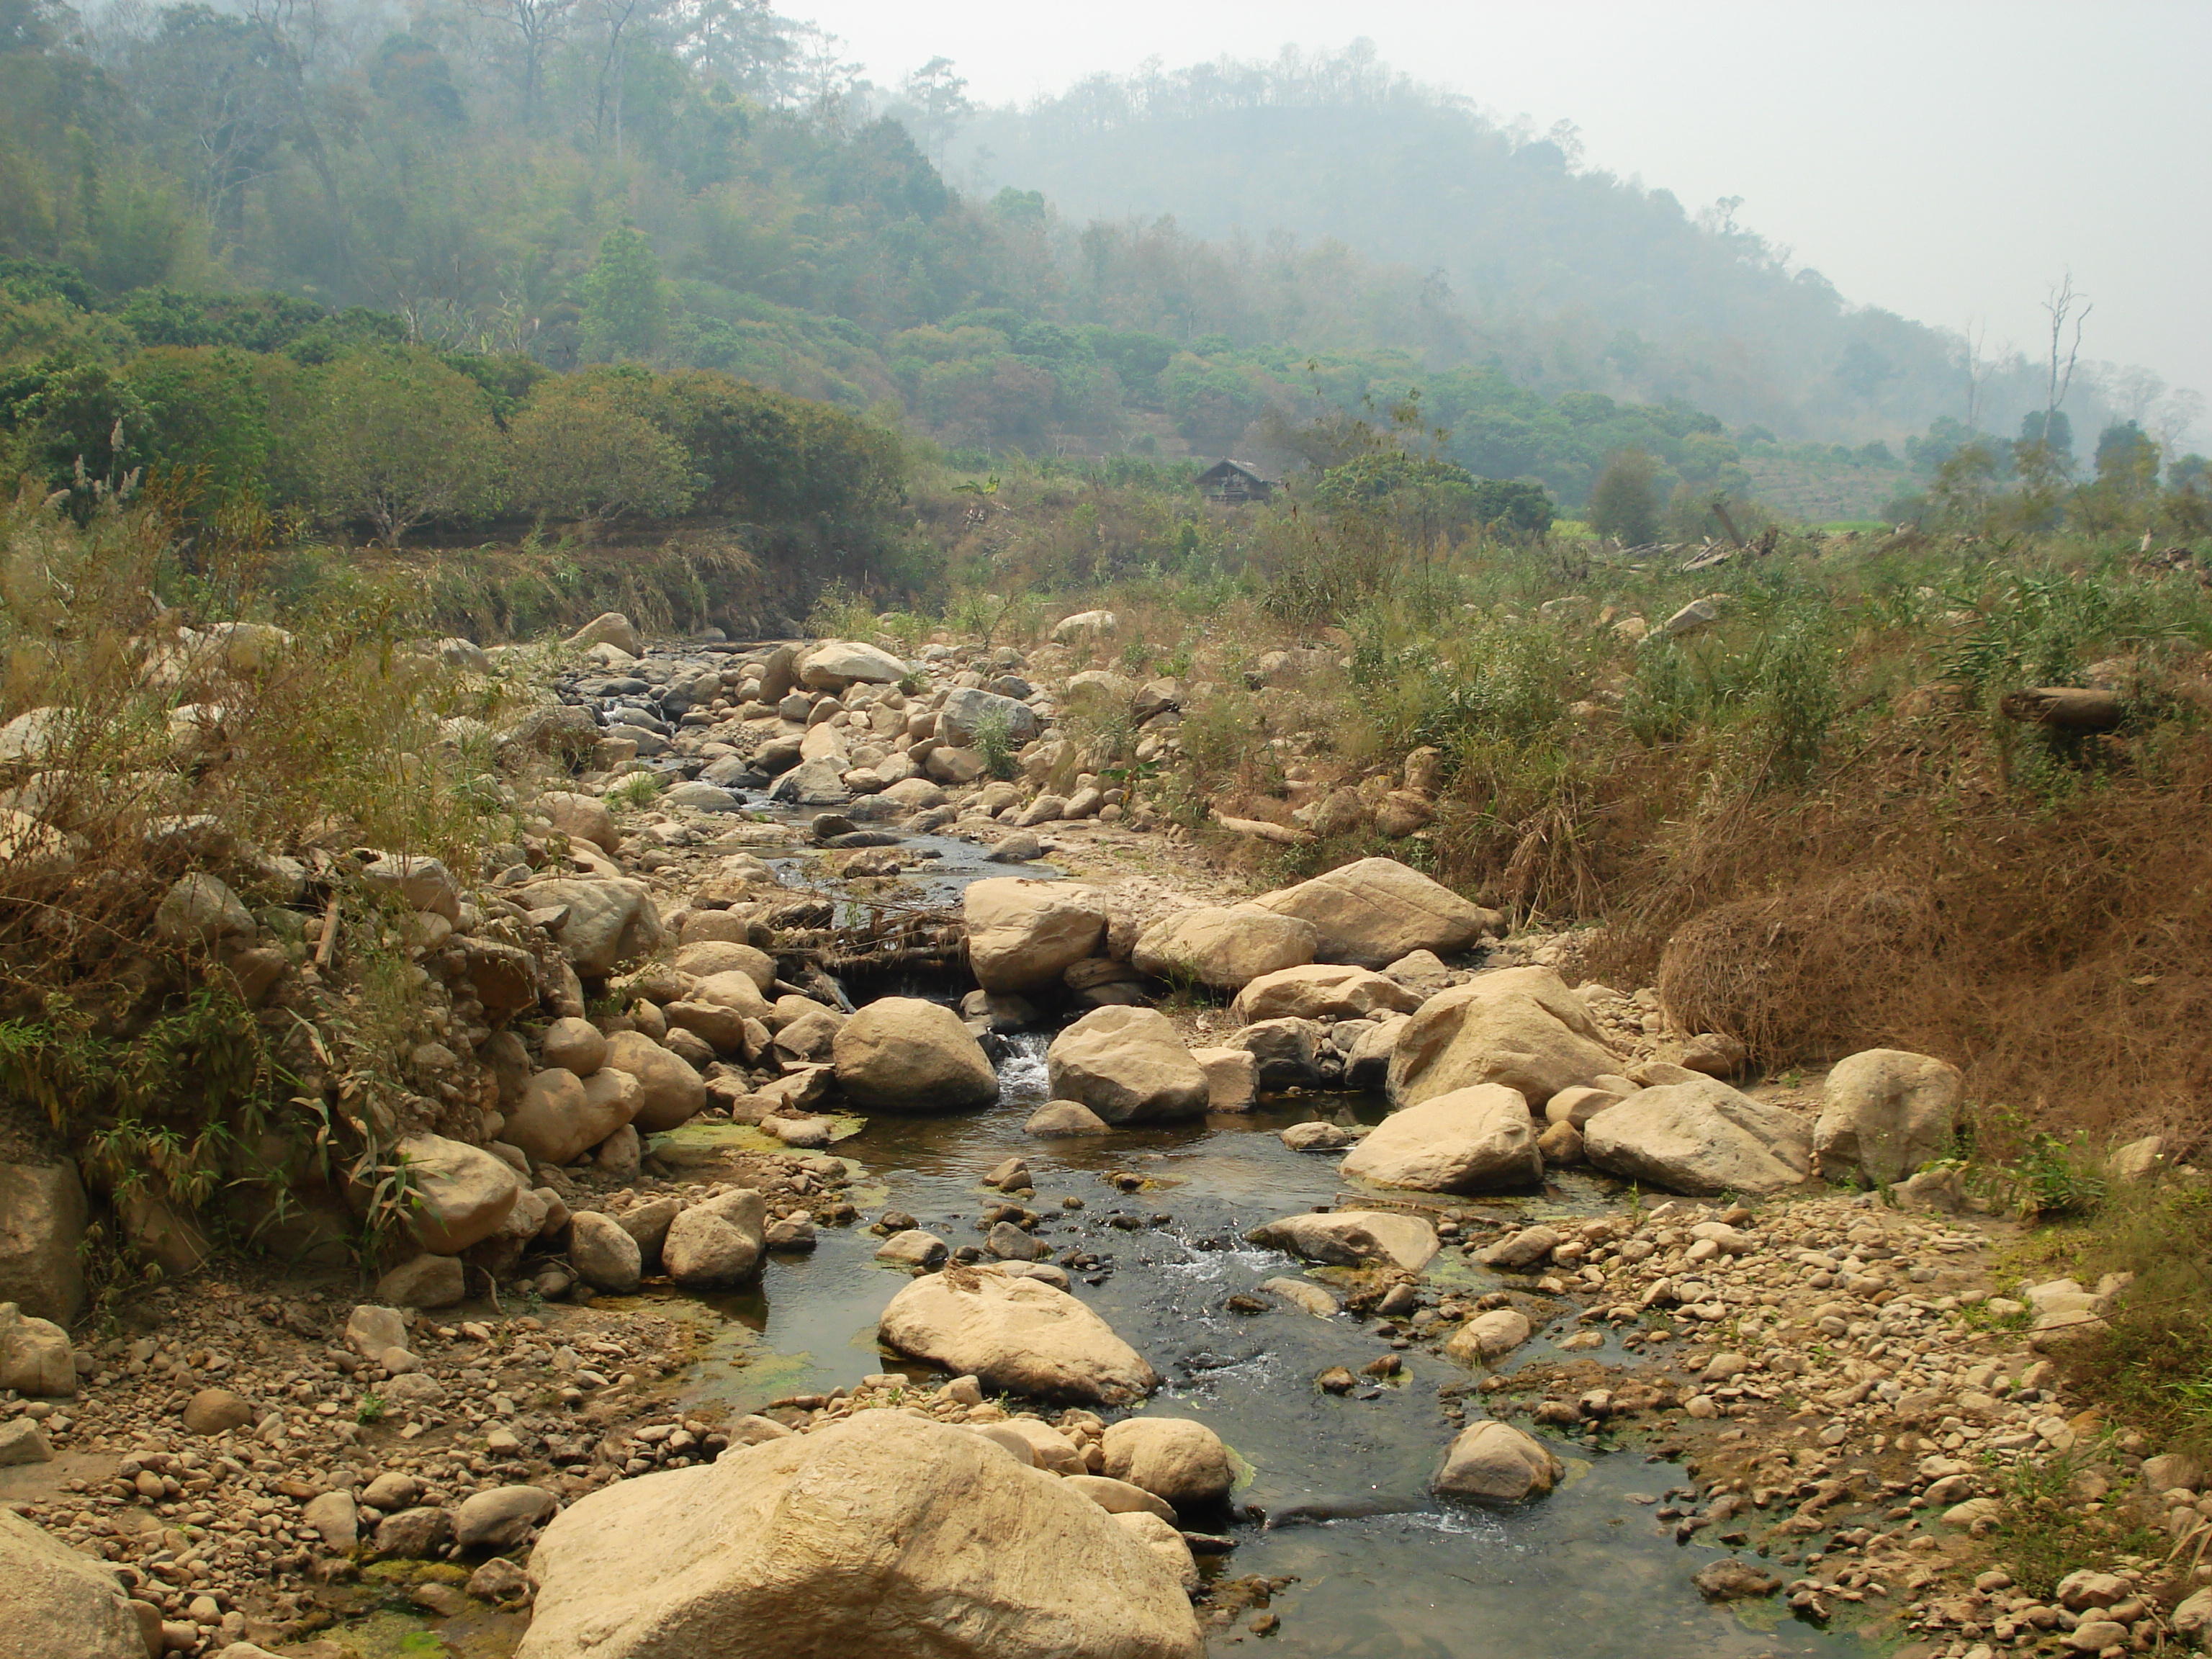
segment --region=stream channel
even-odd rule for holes
[[[1417,1498],[1419,1511],[1268,1529],[1244,1517],[1221,1526],[1237,1543],[1231,1555],[1200,1558],[1206,1571],[1297,1580],[1271,1604],[1283,1622],[1267,1643],[1281,1654],[1365,1659],[1459,1659],[1504,1649],[1521,1659],[1754,1659],[1754,1656],[1854,1656],[1870,1650],[1856,1638],[1793,1620],[1775,1601],[1708,1607],[1690,1580],[1718,1552],[1701,1540],[1680,1546],[1645,1502],[1686,1480],[1682,1469],[1629,1444],[1614,1450],[1549,1437],[1571,1474],[1554,1494],[1507,1512],[1456,1507],[1425,1498],[1427,1482],[1456,1428],[1440,1413],[1439,1386],[1473,1381],[1468,1370],[1413,1346],[1401,1376],[1338,1398],[1320,1392],[1313,1378],[1332,1364],[1358,1369],[1391,1350],[1369,1322],[1347,1314],[1322,1320],[1281,1304],[1257,1316],[1228,1311],[1227,1299],[1278,1275],[1333,1275],[1243,1241],[1255,1224],[1340,1199],[1334,1158],[1291,1152],[1277,1136],[1287,1124],[1346,1111],[1374,1122],[1388,1109],[1380,1096],[1303,1097],[1256,1110],[1084,1138],[1030,1139],[1022,1124],[1047,1095],[1043,1030],[1012,1037],[996,1107],[943,1118],[878,1116],[832,1150],[862,1168],[851,1195],[866,1218],[897,1207],[955,1246],[981,1242],[976,1218],[1003,1196],[979,1184],[981,1174],[1013,1153],[1030,1163],[1042,1237],[1057,1258],[1073,1249],[1096,1254],[1105,1267],[1076,1271],[1073,1289],[1158,1370],[1164,1385],[1142,1410],[1206,1422],[1249,1468],[1235,1501],[1268,1510],[1321,1498]],[[707,1303],[663,1292],[718,1322],[688,1386],[691,1400],[748,1412],[789,1394],[821,1393],[894,1369],[933,1384],[944,1379],[878,1350],[876,1321],[904,1276],[872,1261],[878,1237],[860,1226],[823,1229],[811,1256],[771,1255],[756,1291]],[[923,836],[904,844],[933,855],[909,879],[927,903],[952,903],[969,880],[1004,875],[1057,876],[1050,867],[988,865],[970,842]],[[1572,1173],[1540,1197],[1484,1203],[1485,1209],[1540,1217],[1595,1212],[1613,1201],[1601,1181]],[[1425,1279],[1478,1294],[1504,1282],[1447,1248]],[[1503,1367],[1562,1357],[1551,1343],[1565,1328],[1542,1332]],[[1212,1636],[1214,1651],[1256,1644],[1242,1619]],[[898,991],[954,1002],[969,986],[949,981]],[[788,883],[806,884],[811,860],[771,858]],[[1105,1178],[1109,1170],[1145,1176],[1144,1189],[1125,1194]],[[1582,1358],[1631,1358],[1610,1347]]]

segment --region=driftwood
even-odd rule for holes
[[[1313,842],[1316,838],[1311,832],[1300,829],[1263,821],[1234,817],[1222,814],[1217,810],[1213,814],[1214,819],[1221,827],[1232,832],[1285,845],[1303,845]]]
[[[2027,688],[2006,694],[2000,701],[1999,710],[2007,719],[2042,726],[2057,732],[2076,734],[2111,732],[2121,725],[2126,710],[2118,694],[2106,690],[2063,687]]]

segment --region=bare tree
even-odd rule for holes
[[[1981,394],[1995,368],[1985,354],[1987,322],[1970,319],[1962,335],[1961,362],[1966,379],[1966,423],[1969,430],[1978,430]]]
[[[2046,440],[2054,417],[2063,403],[2074,377],[2083,326],[2093,303],[2074,289],[2069,270],[2049,289],[2044,306],[2050,320],[2050,348],[2044,430]],[[2071,325],[2070,340],[2067,336],[2069,320]]]
[[[477,0],[473,9],[482,16],[507,29],[514,35],[520,62],[520,88],[526,118],[535,114],[542,94],[544,67],[566,32],[576,0]]]

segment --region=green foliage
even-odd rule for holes
[[[1595,531],[1629,546],[1649,544],[1658,534],[1661,501],[1657,481],[1657,466],[1650,456],[1638,447],[1620,450],[1609,457],[1590,492],[1586,517]]]
[[[648,238],[635,228],[626,226],[609,231],[600,242],[596,260],[580,284],[582,295],[581,333],[585,356],[595,362],[635,361],[653,356],[659,348],[667,324],[666,306],[659,265]]]
[[[496,501],[500,441],[480,387],[423,351],[395,349],[343,358],[320,372],[311,385],[305,460],[322,511],[337,520],[366,520],[386,544],[396,547],[407,531],[431,516],[465,516],[486,510]]]
[[[632,513],[664,519],[681,513],[691,500],[689,457],[677,442],[641,416],[583,388],[582,395],[560,395],[565,383],[552,382],[527,402],[509,424],[511,499],[515,506],[552,518],[598,520]]]
[[[1018,747],[1012,739],[1012,720],[1002,711],[994,709],[984,714],[977,721],[972,744],[983,757],[987,775],[995,780],[1011,781],[1020,775],[1016,752]]]

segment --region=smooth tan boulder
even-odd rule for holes
[[[837,1083],[850,1101],[863,1109],[911,1112],[955,1111],[990,1105],[999,1098],[997,1075],[976,1040],[951,1008],[917,999],[886,998],[868,1004],[837,1027],[830,1048]]]
[[[525,1085],[520,1098],[507,1109],[501,1138],[541,1164],[568,1164],[631,1121],[641,1094],[634,1089],[626,1095],[617,1085],[604,1085],[596,1092],[568,1069],[557,1066],[535,1074]]]
[[[1671,1192],[1702,1196],[1725,1193],[1769,1194],[1798,1184],[1806,1178],[1811,1154],[1810,1127],[1793,1114],[1743,1095],[1717,1079],[1699,1076],[1692,1081],[1644,1089],[1590,1117],[1583,1126],[1584,1154],[1593,1165],[1616,1176]]]
[[[1177,1518],[1174,1507],[1150,1492],[1128,1483],[1104,1476],[1084,1474],[1062,1476],[1066,1484],[1091,1498],[1110,1514],[1140,1512],[1152,1514],[1173,1524]]]
[[[1561,1462],[1529,1435],[1507,1424],[1487,1420],[1470,1425],[1452,1441],[1431,1488],[1437,1495],[1497,1506],[1510,1505],[1550,1492],[1566,1473]]]
[[[580,975],[596,978],[610,975],[622,963],[652,954],[665,938],[648,884],[636,878],[562,878],[532,881],[514,891],[520,903],[532,909],[566,908],[567,915],[550,930],[563,954]]]
[[[1516,1091],[1497,1085],[1483,1085],[1444,1094],[1394,1113],[1370,1132],[1343,1161],[1342,1173],[1378,1184],[1429,1191],[1464,1193],[1538,1184],[1542,1181],[1543,1164],[1527,1102]]]
[[[1103,1437],[1103,1474],[1150,1492],[1181,1510],[1206,1509],[1225,1502],[1235,1482],[1234,1469],[1226,1448],[1212,1430],[1192,1419],[1133,1417],[1109,1425]]]
[[[436,1255],[455,1255],[500,1231],[520,1199],[523,1188],[514,1170],[494,1154],[461,1142],[425,1133],[401,1138],[393,1150],[406,1160],[411,1190],[417,1202],[411,1222],[418,1242],[424,1249]]]
[[[681,1127],[706,1105],[705,1080],[690,1063],[637,1031],[617,1032],[609,1038],[608,1067],[632,1075],[639,1085],[640,1098],[632,1122],[641,1133],[660,1133]]]
[[[695,977],[684,1000],[716,1006],[747,1018],[766,1019],[773,1006],[760,988],[757,978],[748,967],[724,969]],[[735,947],[750,951],[751,947]]]
[[[1879,1184],[1893,1184],[1925,1164],[1951,1156],[1962,1080],[1959,1069],[1935,1057],[1887,1048],[1863,1051],[1839,1060],[1826,1077],[1813,1133],[1813,1147],[1823,1175],[1834,1181],[1859,1176]]]
[[[1143,1396],[1158,1385],[1158,1374],[1105,1322],[1075,1297],[1037,1279],[1014,1276],[994,1267],[956,1265],[910,1283],[893,1298],[880,1319],[878,1337],[887,1346],[958,1374],[975,1375],[990,1388],[1046,1398],[1119,1405]]]
[[[517,1659],[665,1659],[685,1654],[757,1659],[1204,1659],[1205,1644],[1176,1569],[1130,1534],[1090,1495],[963,1428],[885,1411],[863,1413],[832,1427],[728,1452],[714,1463],[626,1480],[578,1499],[546,1527],[528,1563],[540,1589]]]
[[[30,1397],[70,1398],[77,1393],[78,1377],[67,1332],[55,1322],[23,1313],[15,1303],[0,1302],[0,1389],[11,1389]]]
[[[1040,1137],[1091,1135],[1111,1133],[1112,1127],[1082,1103],[1071,1101],[1048,1101],[1030,1115],[1024,1126],[1026,1133]]]
[[[1260,976],[1245,986],[1231,1005],[1231,1018],[1242,1026],[1282,1017],[1328,1022],[1361,1018],[1376,1012],[1409,1013],[1421,1006],[1422,997],[1390,978],[1367,969],[1348,965],[1315,964],[1289,968]]]
[[[750,945],[730,939],[711,939],[683,945],[671,960],[670,965],[677,973],[699,978],[726,972],[738,971],[747,973],[764,995],[775,981],[774,959]],[[732,912],[712,913],[729,916]],[[760,965],[765,963],[764,975]]]
[[[1246,1235],[1248,1242],[1278,1249],[1322,1264],[1352,1266],[1371,1261],[1386,1261],[1410,1272],[1419,1272],[1436,1255],[1440,1244],[1431,1224],[1415,1217],[1385,1212],[1350,1210],[1297,1214],[1261,1225]]]
[[[70,1326],[82,1310],[87,1293],[80,1249],[88,1224],[88,1203],[75,1163],[64,1160],[52,1164],[0,1164],[0,1301],[15,1301],[26,1314]]]
[[[1236,991],[1263,975],[1311,963],[1319,945],[1319,933],[1310,922],[1249,906],[1229,907],[1205,906],[1160,919],[1145,929],[1137,940],[1130,960],[1144,974],[1178,982],[1194,981],[1216,989]]]
[[[1091,889],[1074,883],[1005,878],[971,883],[962,900],[971,966],[981,988],[992,992],[1024,992],[1053,985],[1069,967],[1097,952],[1108,921]]]
[[[1182,1043],[1171,1022],[1157,1010],[1114,1006],[1094,1010],[1065,1029],[1046,1052],[1049,1085],[1054,1098],[1080,1102],[1112,1124],[1166,1120],[1201,1115],[1210,1108],[1211,1087],[1206,1070]]]
[[[606,1042],[604,1034],[586,1020],[572,1016],[555,1019],[547,1028],[541,1043],[541,1053],[546,1066],[564,1068],[580,1079],[588,1078],[599,1071],[606,1060]]]
[[[72,1549],[66,1543],[8,1509],[0,1506],[0,1607],[7,1615],[0,1637],[0,1651],[9,1659],[147,1659],[149,1643],[130,1599],[110,1567]]]
[[[1392,1053],[1388,1078],[1389,1096],[1401,1107],[1481,1084],[1498,1084],[1518,1091],[1533,1107],[1540,1107],[1560,1091],[1620,1070],[1622,1061],[1607,1046],[1583,1001],[1548,968],[1528,967],[1492,971],[1432,997],[1411,1016]]]
[[[1239,1113],[1251,1110],[1256,1103],[1259,1079],[1259,1063],[1251,1051],[1242,1048],[1209,1048],[1191,1050],[1192,1058],[1200,1064],[1206,1078],[1209,1092],[1208,1110],[1218,1113]]]
[[[1525,1344],[1534,1333],[1528,1319],[1516,1310],[1502,1308],[1487,1310],[1466,1322],[1447,1341],[1443,1351],[1446,1358],[1468,1365],[1486,1364]]]
[[[1318,958],[1378,968],[1420,949],[1445,954],[1466,950],[1485,936],[1503,934],[1504,920],[1499,913],[1472,904],[1431,879],[1394,860],[1370,857],[1253,901],[1261,908],[1312,922],[1319,936]]]
[[[598,797],[565,791],[550,791],[539,796],[534,805],[550,820],[554,830],[571,839],[595,845],[611,856],[618,850],[621,836],[607,804]]]
[[[765,1246],[766,1200],[760,1191],[745,1188],[686,1207],[672,1220],[660,1248],[660,1260],[670,1278],[680,1285],[699,1289],[725,1288],[747,1282],[757,1270]]]
[[[1202,1583],[1190,1546],[1177,1528],[1147,1511],[1127,1510],[1110,1515],[1111,1521],[1157,1557],[1175,1575],[1181,1588],[1188,1595],[1195,1595]]]

